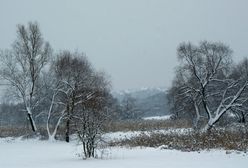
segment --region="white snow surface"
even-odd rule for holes
[[[159,116],[147,117],[142,118],[145,120],[166,120],[170,119],[171,115],[165,115],[163,116]]]
[[[184,152],[173,150],[162,150],[159,148],[122,148],[116,147],[107,149],[99,155],[100,159],[92,159],[84,160],[78,156],[80,147],[74,142],[68,143],[57,141],[58,142],[41,141],[36,139],[26,140],[7,138],[2,138],[0,141],[0,168],[80,168],[84,167],[91,168],[138,168],[192,168],[237,168],[246,167],[248,162],[248,155],[243,153],[232,152],[228,154],[223,150],[203,151],[199,153],[197,152]]]

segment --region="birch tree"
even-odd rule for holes
[[[93,69],[92,69],[91,65],[83,53],[79,53],[75,52],[74,53],[67,51],[62,51],[58,56],[58,58],[55,63],[55,72],[57,80],[62,84],[62,88],[60,89],[60,93],[62,97],[63,100],[61,100],[65,106],[66,110],[66,114],[65,118],[66,122],[66,130],[65,134],[66,138],[66,141],[69,142],[69,138],[71,126],[71,122],[75,113],[75,107],[79,105],[85,101],[91,98],[94,93],[90,90],[88,89],[92,84]]]
[[[75,118],[78,118],[79,116],[83,117],[85,113],[88,109],[93,107],[93,105],[100,104],[101,97],[104,90],[107,90],[103,87],[108,84],[103,84],[105,79],[101,73],[96,73],[86,58],[83,53],[72,52],[68,51],[62,51],[54,61],[51,65],[49,72],[44,75],[43,81],[46,85],[46,89],[45,93],[47,96],[45,101],[45,105],[44,109],[47,120],[46,121],[46,127],[49,140],[55,140],[55,136],[57,132],[59,126],[63,123],[65,123],[66,132],[65,133],[66,141],[69,142],[69,135],[73,132],[75,132],[74,128],[75,124]]]
[[[53,65],[50,69],[50,71],[44,74],[43,79],[45,86],[43,89],[46,96],[43,97],[45,97],[44,102],[42,109],[43,109],[43,114],[42,114],[46,119],[46,124],[45,122],[48,138],[51,141],[55,141],[55,137],[57,133],[59,126],[61,125],[66,114],[66,105],[64,102],[64,86],[62,82],[56,79],[55,73],[53,67]]]
[[[38,24],[30,22],[27,27],[23,25],[17,25],[17,37],[10,50],[6,50],[1,52],[1,69],[0,74],[3,79],[6,80],[17,98],[22,101],[25,107],[26,113],[33,131],[38,131],[34,120],[33,114],[33,110],[36,108],[40,101],[40,98],[36,97],[39,91],[39,86],[40,74],[42,70],[47,63],[51,54],[51,48],[48,42],[44,41]]]

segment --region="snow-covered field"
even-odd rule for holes
[[[173,150],[162,150],[159,148],[135,148],[131,149],[114,147],[116,148],[106,149],[103,153],[98,155],[103,159],[93,159],[83,160],[78,156],[80,152],[79,148],[74,142],[69,144],[62,142],[53,142],[34,140],[25,140],[6,138],[8,139],[0,139],[0,168],[80,168],[84,167],[91,168],[135,168],[139,167],[144,168],[207,168],[239,168],[247,167],[248,159],[248,155],[246,154],[233,152],[229,154],[222,150],[195,152],[184,152]]]

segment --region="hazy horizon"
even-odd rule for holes
[[[248,55],[248,23],[246,22],[248,15],[248,1],[244,0],[189,0],[185,1],[177,0],[106,0],[76,0],[72,1],[66,0],[55,0],[51,1],[47,0],[40,1],[22,0],[24,1],[12,0],[5,1],[0,0],[0,18],[1,22],[0,33],[0,49],[9,48],[16,36],[16,24],[26,24],[30,21],[37,21],[40,26],[44,39],[49,41],[55,51],[67,49],[72,50],[77,50],[86,54],[96,69],[106,71],[111,77],[113,88],[115,90],[132,89],[144,87],[159,87],[168,88],[172,81],[174,74],[174,68],[178,64],[176,56],[176,49],[179,44],[184,41],[190,41],[193,43],[197,43],[203,40],[216,41],[220,41],[230,46],[234,52],[233,57],[236,62]]]

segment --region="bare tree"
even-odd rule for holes
[[[45,98],[43,102],[43,108],[42,106],[43,113],[43,117],[45,114],[46,122],[46,127],[48,138],[50,141],[54,141],[59,127],[61,124],[66,114],[66,105],[64,102],[64,84],[56,78],[53,66],[52,65],[49,72],[45,73],[43,76],[44,88],[43,88],[45,96],[44,95]]]
[[[66,111],[66,118],[65,116],[66,124],[66,141],[69,142],[69,138],[71,125],[71,122],[75,113],[75,108],[79,105],[83,103],[85,101],[91,98],[94,93],[87,89],[92,85],[93,80],[92,82],[93,71],[91,65],[83,53],[80,53],[82,54],[76,52],[72,53],[68,51],[62,51],[58,56],[58,58],[55,63],[55,72],[57,80],[63,85],[61,89],[59,90],[62,95],[60,96],[62,97],[61,101],[65,105]]]
[[[77,108],[78,112],[76,114],[73,118],[74,128],[76,132],[81,143],[82,143],[84,156],[86,158],[95,157],[95,151],[97,147],[97,146],[101,141],[101,136],[103,132],[103,126],[105,122],[106,122],[110,115],[108,112],[109,110],[109,100],[111,100],[111,97],[109,89],[109,83],[106,79],[103,74],[95,73],[93,78],[93,82],[91,86],[88,88],[93,95],[91,95],[91,98],[85,101],[78,107]]]
[[[239,79],[243,79],[243,81],[244,81],[248,80],[248,58],[244,58],[241,62],[234,67],[232,72],[231,77],[237,80]],[[231,109],[231,110],[235,115],[237,118],[239,123],[241,123],[245,124],[247,120],[248,114],[248,102],[246,101],[241,104],[243,105],[238,107],[232,108]],[[242,96],[244,97],[248,97],[248,91],[247,89],[243,92]]]
[[[68,51],[64,51],[59,54],[57,59],[54,64],[54,69],[57,82],[60,84],[59,87],[53,87],[56,88],[51,100],[52,104],[56,105],[58,103],[62,106],[62,110],[61,115],[65,121],[66,130],[65,134],[67,143],[69,140],[69,136],[72,132],[76,132],[80,141],[83,146],[84,155],[86,158],[95,156],[95,150],[98,143],[100,139],[102,131],[102,127],[107,118],[108,114],[108,101],[110,98],[109,90],[110,84],[103,73],[95,72],[88,61],[86,57],[82,54],[76,52],[72,53]],[[51,105],[48,113],[50,117],[50,109],[52,109]],[[57,101],[53,101],[57,98]]]
[[[45,94],[47,95],[46,100],[46,104],[43,108],[45,112],[46,118],[46,123],[47,133],[50,140],[54,140],[59,126],[64,120],[66,130],[65,134],[67,143],[69,141],[69,136],[72,132],[76,132],[73,130],[75,123],[75,118],[83,117],[86,111],[94,106],[97,106],[96,103],[100,104],[100,99],[101,93],[105,90],[104,86],[106,85],[104,75],[101,75],[101,73],[95,73],[87,59],[84,54],[80,54],[76,52],[62,51],[64,52],[59,53],[57,58],[51,65],[50,71],[44,75],[43,81],[46,85],[46,89]],[[94,112],[96,109],[94,107]]]
[[[177,72],[176,73],[176,77],[173,81],[172,87],[169,90],[167,96],[168,102],[170,107],[173,114],[173,118],[182,118],[182,117],[190,120],[193,121],[192,124],[195,129],[199,129],[199,122],[202,117],[203,117],[201,113],[200,112],[200,97],[199,93],[195,91],[193,86],[188,86],[194,84],[193,78],[189,79],[185,78],[185,76],[183,76],[182,69],[178,68]]]
[[[178,57],[181,62],[181,66],[180,66],[182,78],[184,82],[181,86],[181,88],[183,91],[182,95],[186,96],[191,98],[197,113],[201,112],[207,114],[208,120],[205,130],[210,130],[219,120],[224,114],[232,109],[235,109],[243,105],[247,101],[243,96],[246,90],[247,84],[247,79],[241,77],[237,79],[231,77],[232,67],[232,63],[231,56],[232,52],[229,47],[221,43],[212,43],[204,41],[205,42],[201,42],[199,46],[195,46],[190,43],[182,43],[178,48]]]
[[[13,44],[11,50],[1,51],[1,69],[0,74],[3,79],[6,80],[18,99],[22,100],[26,110],[29,121],[33,131],[35,132],[37,129],[33,116],[33,111],[40,102],[40,98],[36,97],[39,91],[39,82],[40,74],[42,70],[48,61],[51,54],[51,48],[48,42],[44,42],[40,29],[38,24],[30,22],[26,28],[24,25],[17,25],[17,38]]]

